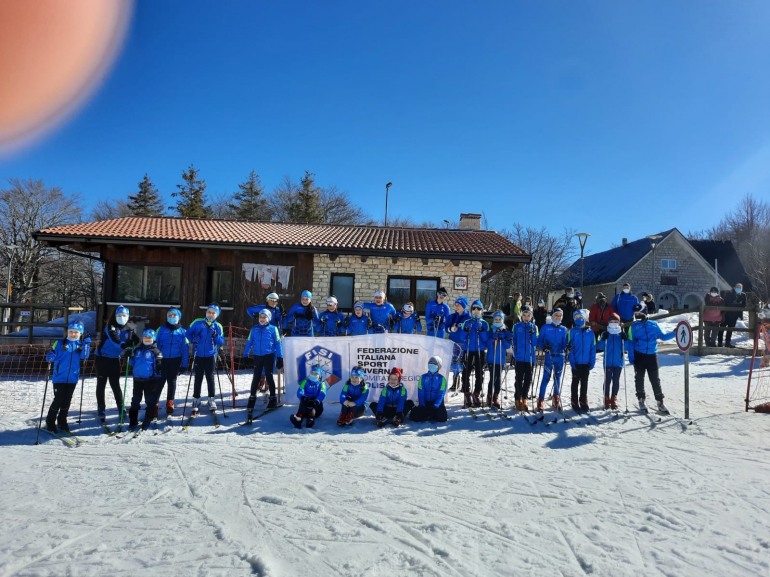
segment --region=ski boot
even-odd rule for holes
[[[277,397],[274,395],[269,396],[269,400],[266,408],[269,409],[273,409],[277,407]]]
[[[617,399],[617,395],[612,395],[610,398],[610,407],[613,411],[618,409]]]
[[[648,408],[646,406],[645,402],[645,398],[641,397],[639,398],[638,399],[638,407],[641,412],[646,413],[648,412]]]
[[[539,396],[537,400],[536,411],[542,413],[544,409],[544,398]]]
[[[306,419],[306,426],[307,428],[311,428],[314,427],[315,422],[315,418],[311,416],[308,416]]]
[[[298,429],[301,429],[302,425],[302,414],[298,412],[298,413],[290,415],[290,420],[293,425]]]
[[[46,416],[46,429],[50,432],[56,433],[58,430],[56,426],[56,415],[50,412]]]
[[[501,409],[501,405],[499,401],[499,396],[497,395],[493,395],[491,401],[490,406],[494,408],[499,410]]]
[[[250,410],[247,412],[246,419],[246,424],[252,424],[253,422],[253,417],[252,410]]]
[[[99,421],[103,424],[106,422],[106,414],[105,409],[98,409],[97,413],[97,417]]]
[[[212,397],[208,402],[208,408],[210,412],[215,412],[217,408],[217,406],[215,401]]]
[[[562,409],[561,401],[560,400],[560,395],[553,395],[552,402],[552,407],[558,411]]]
[[[191,415],[193,417],[197,416],[199,413],[200,406],[200,402],[201,402],[199,398],[193,398],[192,402],[192,406]]]
[[[604,409],[610,409],[611,407],[611,401],[609,396],[605,395],[604,398]]]
[[[668,415],[671,413],[670,412],[665,405],[662,399],[657,402],[657,412],[663,415]]]
[[[166,408],[166,414],[168,415],[172,415],[174,411],[174,401],[172,400],[167,400],[165,408]]]
[[[342,427],[348,424],[348,419],[349,413],[346,411],[342,411],[344,412],[341,412],[337,420],[337,425]]]
[[[474,408],[482,407],[482,403],[479,394],[474,394],[472,404]]]
[[[579,403],[580,409],[582,413],[588,413],[590,410],[588,402],[586,397],[582,397],[581,399],[580,397]]]
[[[472,397],[470,393],[464,393],[464,408],[472,407],[473,406],[473,402]]]

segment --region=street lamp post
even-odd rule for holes
[[[392,185],[392,182],[388,182],[385,186],[386,191],[386,195],[385,212],[384,226],[388,226],[388,203],[389,189]]]
[[[655,250],[659,239],[662,238],[662,235],[651,235],[647,237],[651,242],[652,253],[651,274],[651,284],[650,293],[654,298],[656,293],[655,290]]]
[[[581,292],[581,298],[583,297],[584,285],[584,249],[588,238],[591,234],[584,232],[582,232],[575,235],[578,238],[580,246],[581,270],[580,288]]]

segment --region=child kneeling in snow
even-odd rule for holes
[[[402,371],[399,367],[393,367],[390,372],[387,385],[381,392],[379,400],[370,404],[370,408],[376,414],[376,426],[383,427],[389,419],[394,426],[398,427],[403,422],[405,418],[414,406],[414,402],[408,399],[408,393],[406,387],[401,383]]]
[[[310,372],[307,377],[299,383],[297,394],[299,401],[299,406],[296,414],[292,414],[290,417],[291,422],[297,429],[301,429],[304,418],[306,427],[311,428],[315,425],[315,421],[323,412],[323,403],[328,387],[322,376],[322,368],[318,365],[312,365]]]
[[[52,346],[52,350],[48,351],[45,358],[48,363],[53,363],[53,373],[52,377],[54,396],[46,418],[46,426],[48,431],[57,432],[57,427],[64,431],[69,431],[67,417],[72,397],[80,377],[81,360],[88,358],[90,351],[90,338],[81,339],[84,331],[84,325],[78,321],[74,321],[68,324],[67,338],[55,341]]]
[[[351,369],[349,381],[343,386],[340,396],[340,402],[342,406],[339,417],[337,421],[337,425],[342,426],[352,424],[352,420],[361,416],[365,413],[366,406],[365,403],[367,399],[369,390],[368,386],[364,379],[366,374],[361,367],[356,366]]]

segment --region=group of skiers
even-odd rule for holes
[[[554,408],[561,410],[561,385],[566,361],[572,368],[571,407],[578,412],[588,411],[587,391],[588,377],[596,362],[597,351],[604,351],[604,409],[617,409],[618,388],[626,354],[634,365],[637,400],[645,406],[644,376],[648,374],[659,410],[666,411],[658,373],[656,341],[672,339],[674,332],[663,334],[656,322],[647,318],[646,304],[630,294],[630,286],[626,285],[610,306],[601,292],[590,311],[573,307],[577,301],[570,288],[564,296],[570,322],[565,322],[565,311],[556,306],[541,324],[542,299],[534,311],[530,299],[509,308],[515,322],[506,325],[506,315],[501,309],[492,314],[491,323],[483,318],[483,302],[460,297],[454,301],[454,313],[445,302],[448,291],[440,287],[425,309],[425,326],[428,337],[448,338],[455,344],[450,370],[460,378],[465,407],[481,407],[485,368],[490,374],[485,400],[488,406],[501,409],[499,397],[509,350],[515,372],[515,408],[525,412],[535,366],[543,365],[536,410],[543,411],[548,385],[553,379],[552,399]],[[108,320],[95,352],[97,416],[104,426],[106,415],[105,388],[109,381],[122,422],[127,417],[130,427],[137,427],[141,400],[147,405],[141,427],[145,430],[158,415],[160,398],[167,383],[165,413],[173,415],[177,376],[191,365],[194,373],[192,415],[198,414],[202,403],[212,412],[216,410],[214,373],[220,348],[225,342],[218,304],[211,304],[202,318],[195,319],[186,330],[181,324],[181,311],[175,307],[168,308],[165,323],[156,330],[146,328],[139,338],[134,330],[139,317],[131,317],[128,307],[118,306]],[[264,377],[269,388],[268,411],[278,406],[274,371],[283,369],[283,336],[338,336],[395,332],[412,334],[422,332],[422,323],[411,302],[397,312],[380,289],[374,293],[373,302],[356,302],[353,313],[347,316],[337,310],[337,298],[327,298],[327,310],[319,315],[312,303],[312,293],[302,291],[300,301],[285,312],[276,293],[269,293],[265,304],[249,307],[246,312],[255,319],[243,351],[243,363],[254,366],[246,420],[252,422],[260,380]],[[394,368],[378,401],[369,404],[379,426],[389,421],[398,426],[411,412],[411,420],[446,421],[447,415],[444,400],[448,380],[439,373],[444,361],[434,355],[417,384],[418,403],[408,399],[399,368]],[[45,359],[52,364],[54,397],[45,421],[48,431],[68,430],[67,416],[83,360],[89,356],[91,340],[84,336],[83,325],[78,321],[69,324],[66,338],[54,342]],[[294,426],[311,426],[322,412],[327,388],[322,369],[315,365],[298,385],[299,410],[290,417]],[[369,391],[363,369],[354,367],[340,394],[341,411],[337,423],[342,426],[364,414]],[[126,358],[133,369],[133,391],[127,411],[120,385],[121,359]],[[208,397],[201,397],[203,378],[207,383]],[[471,392],[471,374],[475,383]]]

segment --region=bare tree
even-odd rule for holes
[[[269,210],[272,214],[273,220],[288,222],[318,222],[328,224],[366,224],[368,220],[363,210],[352,202],[346,193],[340,191],[335,187],[318,187],[312,179],[312,173],[307,173],[300,184],[295,183],[286,175],[269,198]],[[309,203],[305,210],[300,210],[302,202]]]
[[[90,219],[94,221],[101,221],[130,216],[132,216],[131,210],[126,202],[122,200],[112,200],[108,201],[102,200],[97,203],[93,208],[90,215]]]
[[[59,187],[47,188],[41,180],[29,180],[9,179],[9,188],[0,191],[0,209],[5,217],[0,228],[0,240],[4,246],[0,248],[9,261],[13,252],[12,282],[13,290],[12,300],[21,301],[27,298],[34,300],[36,290],[39,285],[40,270],[51,250],[41,246],[32,238],[32,233],[38,230],[79,221],[81,217],[80,200],[77,195],[65,196]]]

